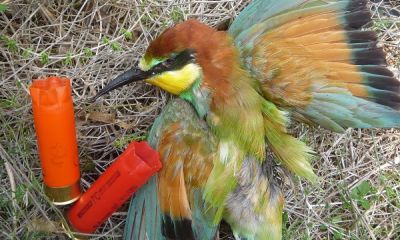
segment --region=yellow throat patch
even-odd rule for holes
[[[201,68],[197,64],[191,63],[178,70],[165,72],[145,80],[146,82],[159,87],[166,91],[176,95],[180,94],[186,90],[200,77],[201,73]]]

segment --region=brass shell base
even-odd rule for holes
[[[56,205],[67,205],[72,203],[79,199],[81,192],[80,181],[78,178],[78,181],[71,185],[63,187],[50,187],[44,184],[44,191],[48,198]]]

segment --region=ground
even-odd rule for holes
[[[204,22],[221,28],[244,7],[248,0],[217,0],[213,1],[187,0],[171,1],[163,0],[109,1],[103,0],[49,1],[4,1],[0,1],[0,159],[0,239],[38,239],[42,238],[67,239],[60,225],[63,209],[56,208],[46,200],[42,190],[42,180],[33,125],[31,105],[28,89],[33,79],[51,75],[67,76],[72,80],[83,188],[87,188],[124,148],[132,140],[144,139],[150,126],[170,96],[145,84],[135,84],[113,92],[93,104],[87,100],[116,75],[136,64],[150,42],[165,28],[188,18],[197,18]],[[296,124],[291,130],[316,150],[313,164],[319,177],[318,184],[312,185],[296,177],[286,191],[287,199],[284,216],[284,239],[400,239],[400,130],[348,130],[342,134],[335,134],[319,129]],[[378,31],[381,45],[385,48],[390,68],[399,79],[400,71],[400,2],[387,0],[370,2],[374,18],[373,28]],[[104,239],[121,239],[127,208],[124,204],[92,237]],[[229,234],[224,234],[224,239],[230,239]]]

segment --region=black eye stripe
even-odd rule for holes
[[[170,58],[163,62],[156,65],[151,69],[148,72],[152,75],[158,74],[167,71],[172,71],[177,70],[181,68],[190,63],[196,62],[195,61],[195,51],[191,49],[188,49],[181,52],[175,56],[171,58]]]

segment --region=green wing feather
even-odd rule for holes
[[[255,0],[236,19],[228,31],[234,38],[236,46],[240,49],[243,62],[256,79],[260,80],[264,97],[268,100],[290,112],[295,119],[311,124],[317,124],[323,127],[340,133],[347,127],[361,128],[382,127],[400,127],[400,83],[387,68],[382,49],[376,46],[377,39],[374,32],[362,30],[362,27],[371,21],[371,15],[366,6],[367,0],[344,0],[340,1],[322,0],[267,1]]]
[[[142,240],[147,239],[153,240],[166,239],[211,239],[215,236],[218,226],[212,223],[214,212],[205,205],[202,192],[212,168],[213,155],[217,144],[214,138],[210,133],[204,121],[200,120],[190,104],[180,99],[176,99],[169,102],[162,113],[156,120],[151,129],[148,140],[151,146],[159,151],[163,165],[163,169],[136,193],[130,204],[124,235],[124,239]]]

